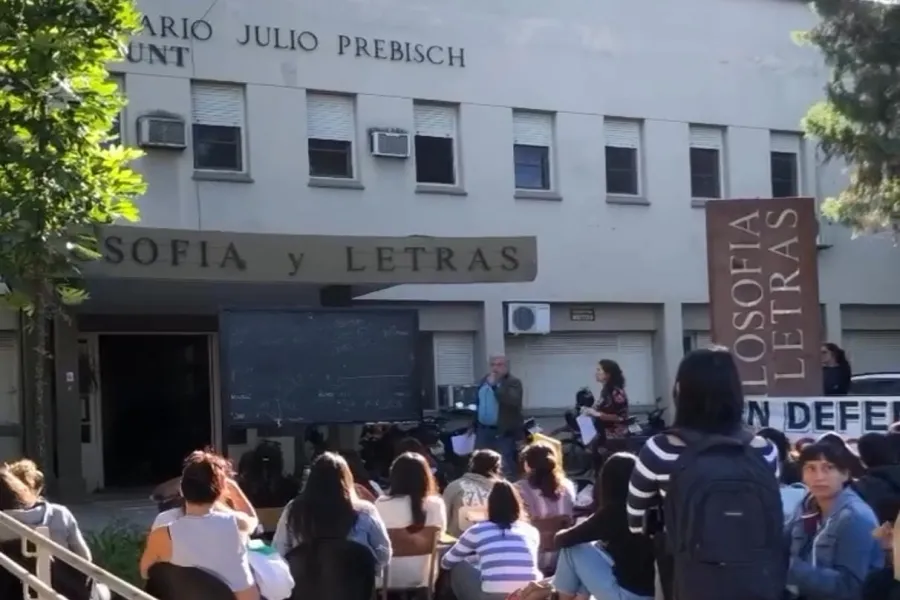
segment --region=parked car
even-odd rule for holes
[[[852,376],[848,395],[857,396],[900,396],[900,372],[879,372],[877,373],[865,373]]]

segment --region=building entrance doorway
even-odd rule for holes
[[[184,457],[191,451],[213,445],[211,418],[211,335],[149,334],[100,334],[98,338],[101,388],[103,478],[105,488],[128,488],[152,486],[179,474]]]

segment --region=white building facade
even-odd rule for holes
[[[527,409],[542,414],[569,408],[578,387],[592,384],[596,360],[612,357],[624,368],[632,404],[646,406],[669,394],[674,371],[686,348],[704,343],[710,332],[703,205],[714,199],[806,195],[823,198],[841,186],[840,168],[819,165],[814,144],[801,136],[798,125],[808,108],[821,97],[826,72],[815,50],[796,46],[790,34],[811,27],[815,18],[804,2],[789,0],[694,0],[678,3],[637,0],[598,2],[359,0],[241,2],[237,0],[144,0],[145,29],[131,44],[129,60],[112,67],[129,100],[120,124],[124,144],[140,144],[147,116],[186,122],[186,149],[149,148],[138,164],[150,187],[140,202],[142,228],[269,235],[537,237],[537,277],[525,282],[398,285],[355,298],[357,305],[400,305],[418,308],[421,328],[432,334],[433,385],[464,384],[478,379],[490,354],[506,354],[525,384]],[[900,262],[891,239],[869,237],[853,240],[846,229],[823,225],[819,255],[820,293],[826,339],[847,346],[856,371],[896,369],[900,362]],[[225,300],[199,301],[179,284],[148,291],[139,283],[97,295],[79,311],[89,315],[213,315]],[[549,304],[548,333],[510,335],[509,303]],[[400,131],[411,135],[408,159],[374,155],[371,130]],[[408,249],[403,257],[377,254],[359,268],[388,271],[415,258]],[[496,260],[466,259],[453,271],[503,270],[502,252]],[[103,478],[83,459],[89,489]],[[103,452],[85,437],[84,456]],[[259,295],[246,301],[263,305],[280,300]],[[83,348],[98,343],[85,334]]]

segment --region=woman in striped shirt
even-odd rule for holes
[[[743,426],[744,399],[737,367],[731,353],[723,347],[694,350],[684,357],[679,366],[674,387],[674,402],[676,410],[675,428],[710,434],[729,435],[737,433]],[[652,522],[657,518],[669,485],[669,479],[677,460],[687,446],[673,434],[662,433],[651,437],[641,449],[629,485],[627,507],[629,529],[634,533],[657,533],[658,525]],[[778,451],[774,444],[757,435],[750,444],[771,468],[774,477],[777,473]],[[662,586],[667,592],[671,581],[670,566],[665,556],[658,554],[657,559]]]
[[[488,498],[488,520],[476,524],[467,529],[441,560],[442,568],[450,570],[451,587],[456,597],[462,600],[503,600],[510,594],[524,587],[529,583],[541,579],[542,575],[538,568],[538,554],[540,542],[540,534],[533,526],[527,523],[521,499],[515,487],[507,481],[502,480],[495,483]]]

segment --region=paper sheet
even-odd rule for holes
[[[596,429],[594,425],[593,417],[585,415],[582,415],[575,418],[578,425],[582,439],[582,443],[586,445],[590,444],[597,435]]]
[[[454,453],[458,456],[464,456],[472,454],[475,449],[475,445],[476,437],[473,431],[472,433],[465,433],[451,437],[451,443]]]

